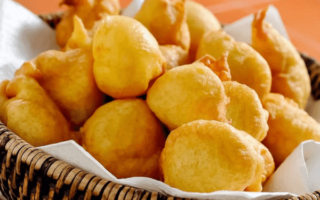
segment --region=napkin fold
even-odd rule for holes
[[[19,4],[11,0],[0,0],[0,70],[0,80],[9,79],[13,77],[15,70],[21,66],[24,62],[33,58],[44,51],[52,49],[59,49],[55,39],[55,31],[53,30],[36,15]]]
[[[209,193],[204,193],[186,192],[172,187],[160,181],[149,178],[141,177],[136,177],[124,179],[118,179],[105,169],[99,162],[80,146],[76,142],[72,141],[61,142],[61,143],[44,146],[39,148],[59,159],[63,160],[74,166],[82,169],[90,173],[97,175],[101,177],[112,181],[119,184],[122,184],[151,191],[157,191],[167,195],[183,198],[198,199],[212,199],[235,200],[233,199],[242,200],[259,200],[272,199],[289,198],[296,195],[286,192],[254,192],[220,191]],[[279,185],[287,184],[286,180],[282,179]],[[281,191],[285,191],[285,189],[280,188]],[[316,144],[318,145],[320,149],[320,143]],[[296,188],[292,188],[293,191]],[[106,155],[107,160],[108,155]]]
[[[258,200],[271,199],[290,198],[290,197],[307,193],[311,193],[320,188],[320,175],[319,171],[320,161],[320,142],[306,141],[299,145],[270,178],[264,186],[264,192],[246,192],[224,191],[220,191],[209,193],[203,193],[185,192],[169,186],[162,182],[150,178],[140,177],[136,177],[124,179],[118,179],[109,172],[85,150],[74,141],[61,142],[61,143],[44,146],[39,148],[59,159],[67,161],[70,164],[86,171],[117,183],[144,189],[151,191],[157,191],[168,195],[182,198],[201,199],[218,199],[231,200],[235,199],[244,200]]]
[[[251,44],[251,35],[252,37],[251,30],[251,24],[254,18],[254,14],[251,14],[230,24],[225,25],[223,29],[237,41],[240,42],[244,42],[250,44]],[[283,36],[288,39],[289,39],[289,37],[286,30],[279,12],[276,7],[272,6],[274,5],[269,5],[269,8],[266,15],[265,20],[265,21],[269,23]]]

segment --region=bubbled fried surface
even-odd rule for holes
[[[145,0],[141,8],[134,18],[142,23],[152,34],[156,39],[160,45],[173,45],[180,46],[184,50],[188,51],[190,47],[190,35],[187,24],[186,19],[185,0]]]
[[[246,43],[236,42],[232,37],[228,35],[223,31],[209,31],[203,35],[203,36],[198,49],[196,58],[198,59],[207,54],[211,55],[215,58],[220,58],[225,52],[229,52],[228,61],[229,66],[231,71],[232,80],[248,86],[256,91],[260,99],[263,99],[264,96],[270,92],[271,86],[271,74],[270,69],[267,62],[262,56]]]
[[[247,132],[241,131],[241,133],[254,147],[254,148],[259,155],[263,158],[264,162],[264,169],[262,173],[262,177],[261,181],[264,182],[272,175],[275,169],[275,163],[273,157],[271,153],[262,143],[258,141],[249,134]]]
[[[145,94],[151,80],[161,75],[165,68],[165,60],[160,51],[158,43],[148,30],[139,22],[131,18],[120,16],[107,16],[101,23],[94,36],[93,42],[94,72],[95,79],[100,90],[106,94],[115,98],[126,98],[139,96]]]
[[[292,99],[299,104],[300,108],[305,108],[311,89],[310,80],[306,66],[300,55],[291,42],[282,36],[268,23],[264,21],[265,15],[267,10],[263,10],[256,14],[253,22],[252,23],[252,47],[260,53],[268,62],[272,73],[272,86],[271,91],[275,93],[279,93],[287,97]]]
[[[115,100],[102,106],[96,110],[92,117],[87,121],[81,131],[83,135],[83,140],[85,149],[113,174],[118,178],[125,178],[137,176],[141,176],[159,179],[159,169],[158,162],[161,151],[164,146],[165,137],[160,123],[142,99],[127,99],[125,100]]]
[[[68,120],[70,120],[73,125],[82,125],[103,102],[103,97],[102,92],[100,92],[95,82],[93,75],[93,59],[91,53],[80,49],[76,49],[65,52],[51,50],[44,52],[32,61],[24,63],[19,70],[16,71],[16,75],[25,74],[23,75],[34,77],[48,94],[49,96],[59,107]]]
[[[74,16],[78,16],[83,22],[85,28],[90,29],[94,26],[95,22],[101,19],[107,15],[117,15],[120,11],[120,7],[119,0],[65,0],[61,3],[68,5],[68,10],[64,14],[61,21],[56,28],[56,38],[58,45],[62,48],[64,48],[72,34],[74,26],[73,21]]]
[[[250,186],[253,191],[261,191],[261,181],[264,164],[262,157],[258,154],[254,148],[238,130],[225,123],[214,121],[197,120],[183,125],[171,132],[166,141],[165,147],[161,155],[160,163],[160,167],[164,182],[173,187],[190,192],[211,192],[219,190],[225,190],[242,191]]]
[[[59,109],[37,82],[33,78],[24,76],[18,76],[9,81],[3,81],[0,85],[0,106],[1,104],[0,117],[1,121],[11,130],[20,137],[29,143],[34,146],[41,146],[59,142],[71,139],[71,134],[69,128],[69,124],[62,114]]]
[[[227,114],[226,116],[231,125],[240,130],[242,130],[248,133],[256,139],[256,140],[261,141],[267,136],[268,126],[267,122],[268,118],[268,113],[264,108],[263,110],[262,104],[256,92],[247,86],[243,84],[238,83],[234,81],[223,82],[226,94],[230,98],[230,102],[227,106]]]
[[[200,119],[226,121],[226,104],[230,101],[225,94],[222,83],[217,75],[209,68],[202,63],[197,62],[189,65],[180,66],[170,70],[160,77],[159,77],[148,91],[147,96],[147,103],[156,116],[171,130],[176,128],[183,124]]]
[[[278,166],[283,162],[300,143],[307,140],[311,140],[320,141],[320,124],[318,123],[303,110],[299,108],[283,96],[279,94],[270,93],[263,102],[263,106],[269,113],[268,126],[269,124],[269,130],[266,137],[262,143],[269,149],[273,156],[276,164]]]

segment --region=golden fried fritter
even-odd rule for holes
[[[98,108],[91,118],[87,121],[81,131],[83,135],[84,148],[103,165],[109,171],[118,178],[124,178],[137,176],[141,176],[159,179],[159,156],[164,146],[165,138],[161,125],[144,101],[140,99],[127,99],[125,100],[115,100]]]
[[[263,142],[272,154],[275,160],[276,165],[279,166],[291,153],[300,143],[307,140],[311,140],[320,141],[320,124],[318,123],[303,110],[301,109],[290,100],[288,101],[283,95],[271,93],[264,99],[263,104],[264,108],[269,112],[269,118],[268,120],[269,130],[266,137]]]
[[[71,139],[71,133],[69,128],[69,124],[56,105],[49,97],[40,85],[33,78],[24,76],[16,76],[10,81],[3,81],[0,85],[0,119],[6,126],[20,137],[32,145],[37,146],[41,146],[59,142]]]
[[[230,102],[227,106],[227,113],[226,118],[230,121],[231,125],[240,130],[242,130],[248,133],[258,141],[262,141],[265,137],[268,130],[268,126],[267,122],[268,118],[268,112],[262,108],[262,104],[257,94],[254,90],[243,84],[238,83],[234,81],[226,81],[228,82],[223,82],[226,95],[230,98]]]
[[[255,191],[262,191],[261,183],[265,174],[264,158],[258,153],[253,144],[243,136],[242,131],[236,129],[226,123],[214,121],[197,120],[183,125],[171,132],[166,141],[165,147],[162,152],[160,160],[160,169],[162,177],[165,183],[173,187],[189,192],[211,192],[221,190],[244,191],[242,190]]]
[[[262,174],[262,180],[260,181],[264,182],[272,175],[275,169],[275,163],[273,157],[271,153],[262,143],[258,141],[246,132],[241,131],[241,134],[253,145],[255,150],[261,155],[264,160],[264,171]],[[250,188],[248,188],[247,191],[250,191]]]
[[[311,90],[310,79],[304,62],[295,48],[287,39],[282,36],[268,23],[264,21],[267,9],[266,9],[256,14],[252,26],[252,47],[258,51],[268,62],[272,73],[272,86],[271,91],[275,93],[279,93],[297,102],[301,108],[305,108]]]
[[[206,8],[202,5],[196,2],[189,0],[187,0],[185,4],[187,16],[187,21],[188,27],[190,32],[191,42],[189,53],[189,57],[191,58],[191,61],[194,61],[200,41],[204,33],[208,32],[209,31],[216,31],[221,29],[221,26],[219,22],[213,14]]]
[[[100,90],[106,94],[115,98],[126,98],[139,96],[145,94],[149,86],[149,82],[162,74],[165,68],[165,60],[160,51],[158,43],[146,28],[139,22],[131,18],[122,16],[108,16],[103,20],[95,34],[93,41],[94,71],[95,79]]]
[[[73,17],[76,15],[82,20],[85,28],[90,29],[93,27],[94,23],[102,18],[107,15],[117,15],[120,11],[120,7],[119,0],[64,0],[62,4],[68,5],[68,10],[64,14],[61,21],[56,28],[56,39],[58,44],[63,48],[71,36],[73,31]]]
[[[93,60],[90,52],[87,52],[80,49],[63,52],[52,50],[44,52],[32,61],[24,63],[19,70],[16,71],[16,75],[23,74],[35,78],[48,94],[51,98],[60,108],[67,119],[71,121],[73,125],[82,125],[103,102],[103,97],[102,92],[100,92],[95,82],[93,75]]]
[[[257,52],[251,47],[245,43],[237,42],[231,37],[222,31],[209,31],[203,35],[202,39],[199,46],[197,53],[197,60],[206,54],[209,54],[216,58],[220,58],[224,52],[229,52],[228,61],[229,66],[231,71],[232,80],[248,86],[256,91],[260,99],[270,92],[271,86],[271,73],[268,64],[261,55]]]
[[[179,46],[184,50],[188,51],[190,47],[190,35],[187,24],[186,19],[185,0],[145,0],[140,10],[134,18],[141,22],[152,34],[157,40],[160,45],[174,45]]]
[[[175,129],[183,124],[200,119],[226,121],[226,105],[229,101],[225,93],[222,83],[219,78],[211,69],[200,62],[196,62],[189,65],[180,66],[170,70],[156,80],[147,93],[147,102],[150,108],[161,121],[171,130]]]

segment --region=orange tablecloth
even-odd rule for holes
[[[298,49],[320,60],[320,0],[196,0],[204,5],[214,13],[221,22],[229,23],[244,16],[257,11],[257,10],[265,7],[269,4],[275,5],[279,10],[285,24],[291,40]],[[58,5],[61,0],[52,0],[48,1],[38,0],[16,0],[20,3],[36,13],[48,13],[63,9],[58,6]],[[120,0],[122,7],[124,7],[132,0]]]

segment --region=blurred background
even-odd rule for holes
[[[314,57],[320,61],[320,0],[194,0],[201,3],[214,13],[221,23],[229,23],[265,7],[270,4],[272,4],[278,8],[291,40],[298,50],[306,53]],[[64,5],[60,8],[59,3],[63,0],[15,0],[37,14],[46,13],[50,13],[65,9]],[[121,6],[126,7],[132,0],[120,0]]]

